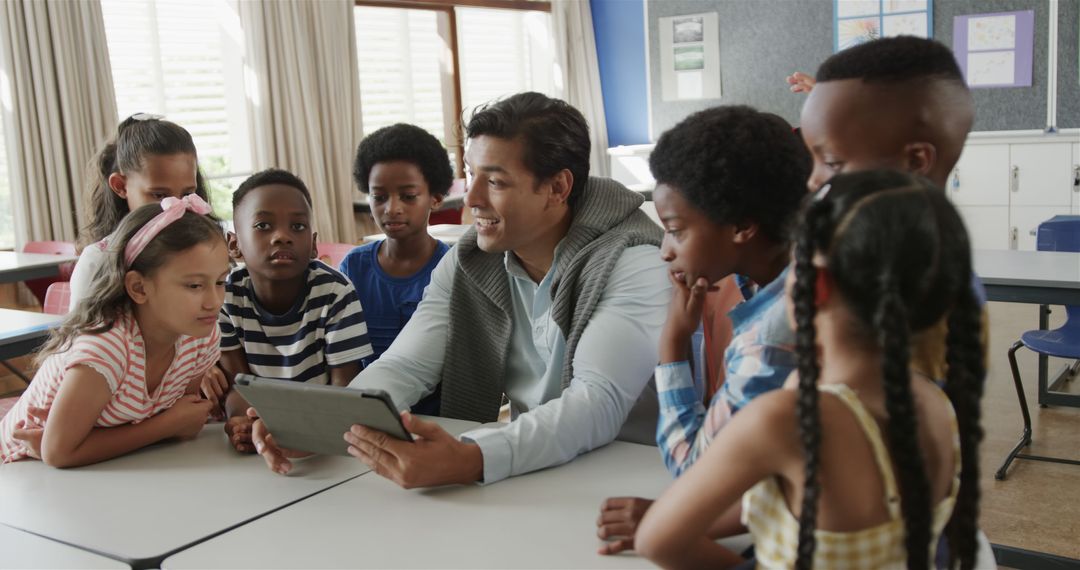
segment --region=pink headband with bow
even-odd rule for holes
[[[186,211],[191,211],[200,215],[208,215],[211,211],[210,206],[196,194],[189,194],[181,198],[168,197],[161,201],[162,212],[154,217],[135,233],[129,241],[125,249],[125,266],[130,268],[134,261],[145,248],[163,229],[183,216]]]

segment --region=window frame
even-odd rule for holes
[[[449,79],[452,85],[450,103],[444,101],[443,125],[446,141],[455,158],[455,176],[459,178],[464,177],[464,147],[457,123],[463,113],[461,79],[460,54],[456,8],[461,7],[530,11],[551,12],[551,2],[544,0],[354,0],[354,6],[366,7],[426,10],[438,12],[437,22],[439,33],[450,50],[451,64]]]

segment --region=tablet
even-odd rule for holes
[[[384,432],[397,439],[408,441],[412,440],[388,394],[382,391],[330,386],[259,377],[239,373],[236,377],[236,389],[255,408],[280,447],[328,455],[347,455],[348,444],[342,437],[355,423]]]

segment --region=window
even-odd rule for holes
[[[354,11],[361,92],[361,103],[364,132],[370,132],[398,122],[411,123],[422,127],[436,136],[445,144],[442,80],[440,74],[440,56],[445,46],[438,32],[437,12],[428,10],[416,10],[370,7],[356,7]]]
[[[524,91],[536,91],[547,94],[553,94],[555,64],[549,13],[541,12],[479,8],[457,8],[457,17],[461,67],[462,105],[468,111],[479,105],[507,95]]]
[[[8,164],[6,137],[6,132],[2,113],[0,113],[0,249],[13,249],[15,245],[15,236],[13,206]]]
[[[211,198],[217,214],[225,219],[231,218],[231,192],[252,171],[251,148],[240,56],[243,47],[235,5],[225,0],[101,0],[119,117],[123,118],[137,112],[157,113],[184,127],[191,133],[199,153],[200,164],[211,185]]]
[[[420,1],[412,8],[409,1],[359,0],[354,10],[363,124],[365,134],[399,121],[422,126],[443,142],[461,174],[460,151],[460,120],[476,106],[513,93],[530,90],[553,94],[555,64],[548,2],[503,1],[500,8],[455,7],[452,2],[442,6]]]

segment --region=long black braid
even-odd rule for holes
[[[816,518],[819,494],[819,487],[817,478],[821,433],[817,385],[820,369],[816,347],[816,333],[814,325],[817,270],[813,263],[817,231],[827,213],[820,203],[811,203],[805,212],[794,252],[796,279],[793,285],[792,293],[796,325],[796,349],[799,378],[797,410],[806,464],[804,493],[800,516],[797,570],[808,570],[812,567],[813,555],[816,545],[815,538]]]
[[[814,258],[821,255],[840,294],[857,320],[875,337],[883,355],[883,377],[888,419],[886,435],[899,483],[901,507],[905,521],[907,560],[909,568],[928,568],[932,526],[931,491],[918,439],[918,419],[910,386],[909,358],[911,337],[949,315],[947,392],[957,413],[961,435],[962,477],[957,504],[947,530],[951,555],[964,569],[973,567],[978,496],[977,446],[982,436],[978,410],[984,373],[983,358],[979,342],[980,310],[972,292],[970,246],[961,220],[942,192],[926,180],[901,173],[879,171],[838,176],[806,206],[795,247],[795,280],[792,293],[797,331],[796,340],[800,374],[798,410],[807,467],[800,527],[797,568],[810,568],[813,562],[815,521],[820,494],[817,478],[821,432],[816,384],[820,373],[813,323],[818,270]]]
[[[981,399],[984,391],[985,375],[985,347],[981,344],[982,312],[971,286],[959,291],[954,307],[949,316],[946,357],[948,369],[944,388],[956,413],[960,436],[961,462],[960,486],[952,516],[945,529],[945,535],[948,540],[950,557],[949,566],[969,570],[974,568],[977,549],[976,537],[980,495],[978,449],[984,434],[981,424]],[[971,271],[970,248],[966,232],[960,231],[946,237],[946,241],[953,249],[951,262],[961,270]],[[945,208],[942,217],[953,219],[950,227],[962,227],[958,214],[951,208]]]
[[[892,278],[885,275],[878,310],[874,316],[874,325],[878,333],[878,341],[883,350],[883,374],[886,410],[888,414],[886,434],[894,464],[904,467],[896,470],[899,486],[901,507],[906,529],[906,545],[909,569],[920,570],[928,567],[928,551],[931,535],[930,487],[918,441],[918,417],[910,387],[909,354],[910,335],[907,309],[901,296],[889,282]]]

